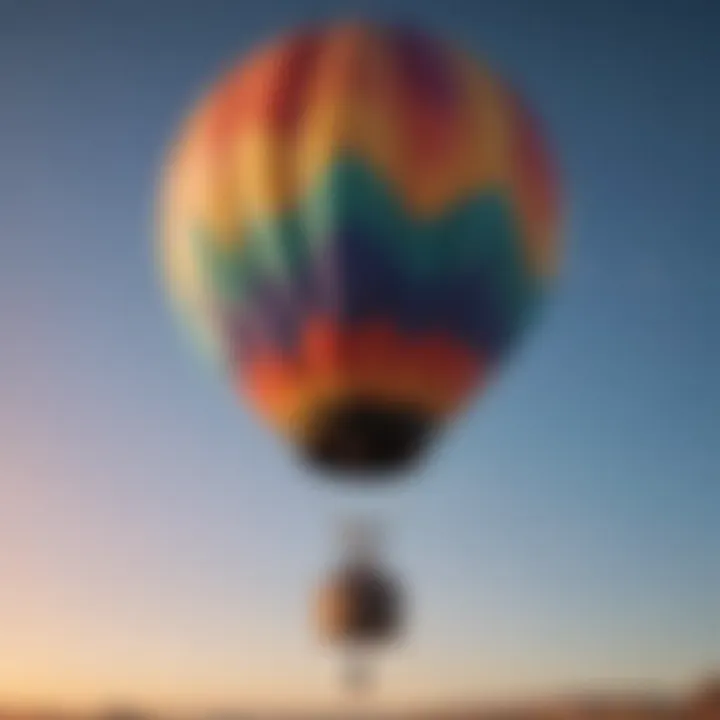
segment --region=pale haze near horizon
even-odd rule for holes
[[[177,123],[207,83],[234,57],[297,22],[344,14],[342,3],[5,2],[0,10],[0,701],[82,704],[119,700],[158,705],[308,705],[336,703],[335,666],[317,650],[307,624],[311,582],[330,560],[335,513],[359,505],[387,513],[390,555],[413,591],[412,635],[407,646],[383,663],[378,702],[391,704],[460,697],[524,696],[587,687],[679,687],[720,663],[720,510],[718,213],[718,9],[711,2],[624,3],[516,2],[370,2],[345,6],[371,18],[410,18],[483,54],[519,83],[547,121],[561,160],[569,204],[563,279],[541,322],[493,388],[451,432],[421,475],[399,491],[347,497],[319,485],[182,342],[159,286],[153,255],[152,214],[161,159]]]

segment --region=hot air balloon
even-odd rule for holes
[[[316,596],[314,607],[314,624],[321,641],[345,652],[348,660],[345,681],[351,689],[365,690],[371,678],[371,662],[375,651],[399,641],[405,629],[406,617],[406,600],[400,581],[379,558],[377,551],[364,532],[359,536],[354,532],[344,551],[344,556],[338,566],[323,579]]]
[[[350,23],[302,30],[266,45],[221,78],[189,116],[171,149],[162,188],[160,259],[170,293],[179,312],[227,374],[232,385],[294,448],[320,468],[361,471],[368,480],[410,465],[482,388],[514,347],[535,314],[557,270],[559,213],[556,173],[539,126],[520,96],[491,70],[454,46],[409,28]]]

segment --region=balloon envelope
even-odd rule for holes
[[[422,447],[474,394],[511,349],[532,316],[557,268],[558,204],[555,174],[539,128],[518,96],[491,71],[453,47],[410,29],[347,23],[299,33],[271,43],[227,74],[192,112],[171,152],[163,186],[161,259],[176,306],[226,369],[233,385],[270,423],[314,460],[330,466],[387,469],[417,458]]]

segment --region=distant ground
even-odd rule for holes
[[[495,707],[479,705],[468,705],[451,708],[431,708],[404,713],[373,714],[376,719],[409,720],[720,720],[720,675],[700,684],[681,697],[662,696],[655,694],[616,696],[610,694],[569,696],[537,702],[529,706],[521,703]],[[44,708],[18,710],[10,707],[0,708],[0,720],[262,720],[330,720],[348,715],[315,714],[311,715],[304,713],[277,715],[263,715],[238,711],[222,714],[175,718],[136,709],[109,709],[81,715]]]

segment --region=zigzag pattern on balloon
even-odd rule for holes
[[[200,234],[199,251],[203,254],[227,316],[232,317],[233,331],[230,336],[247,356],[258,346],[293,353],[303,321],[318,316],[345,324],[384,318],[402,332],[413,335],[441,331],[472,351],[496,359],[503,353],[524,323],[540,289],[520,245],[514,215],[502,195],[486,192],[459,205],[432,222],[418,222],[407,214],[399,197],[357,158],[338,160],[319,184],[292,212],[247,232],[243,245],[217,244],[206,234]]]
[[[196,175],[198,186],[193,196],[199,216],[226,242],[230,240],[229,225],[235,231],[285,212],[323,176],[339,156],[349,154],[361,157],[397,189],[412,214],[430,219],[481,188],[500,187],[513,202],[523,227],[522,239],[538,267],[547,272],[554,264],[551,239],[557,222],[553,172],[532,119],[511,90],[480,69],[443,46],[405,31],[387,35],[352,26],[326,34],[303,34],[264,53],[220,83],[190,124],[187,175]],[[234,232],[232,242],[243,242],[243,232]]]
[[[421,222],[409,216],[400,198],[358,158],[338,160],[318,185],[292,212],[247,232],[243,245],[217,243],[205,233],[198,234],[198,248],[218,297],[228,360],[239,382],[250,390],[259,405],[269,408],[277,425],[303,416],[298,407],[315,405],[319,393],[355,393],[376,394],[419,403],[436,413],[450,413],[487,368],[494,366],[520,332],[541,291],[519,243],[513,212],[501,194],[484,193],[455,207],[432,222]],[[316,337],[324,334],[324,357],[318,360]]]

